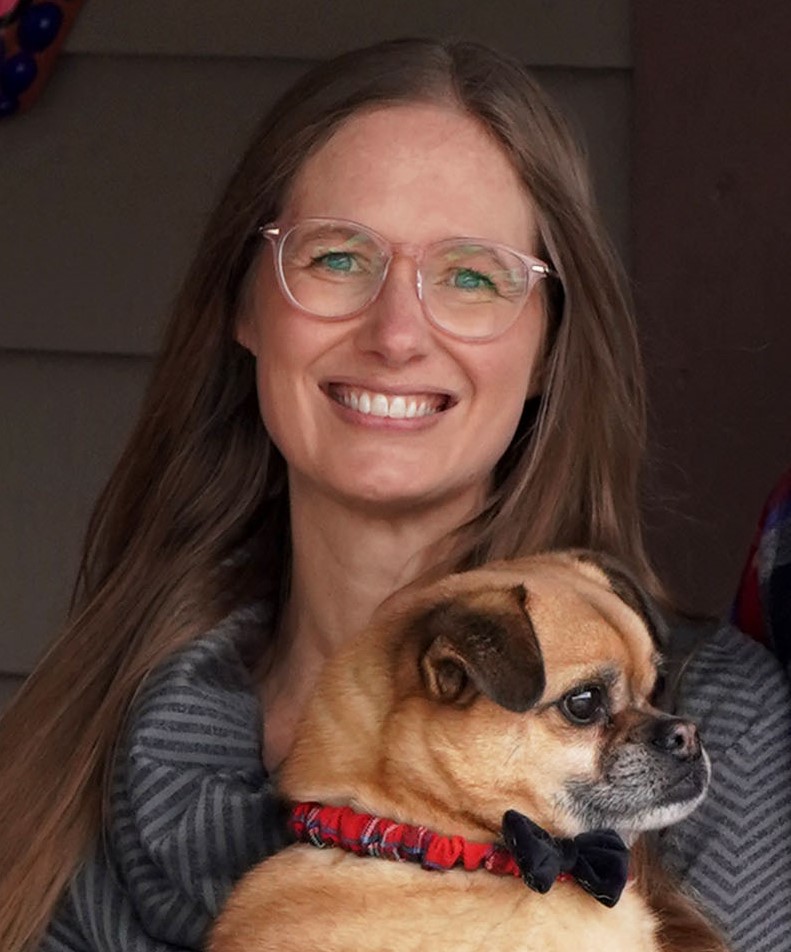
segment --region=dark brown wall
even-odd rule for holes
[[[633,268],[651,386],[656,497],[651,509],[652,543],[665,574],[682,596],[699,608],[717,610],[728,606],[763,498],[776,476],[791,463],[791,102],[791,5],[783,0],[698,2],[633,0],[634,127],[632,173]]]

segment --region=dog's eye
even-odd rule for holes
[[[564,696],[559,703],[559,707],[564,716],[571,722],[575,724],[590,724],[600,720],[606,711],[604,693],[601,687],[593,685],[578,689]]]

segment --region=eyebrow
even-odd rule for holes
[[[610,693],[621,679],[623,671],[615,665],[610,664],[601,667],[581,670],[578,676],[558,695],[535,706],[533,711],[543,711],[555,705],[558,701],[576,687],[581,688],[587,685],[601,685]]]

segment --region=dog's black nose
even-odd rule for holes
[[[651,741],[654,746],[680,760],[691,760],[696,759],[700,756],[701,750],[697,729],[693,723],[679,718],[668,717],[657,720]]]

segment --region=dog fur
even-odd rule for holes
[[[280,777],[280,790],[286,799],[342,806],[482,842],[498,840],[504,811],[515,808],[556,836],[573,836],[591,828],[612,827],[633,845],[642,832],[680,820],[703,799],[709,776],[708,760],[691,725],[663,714],[651,705],[663,637],[662,619],[630,576],[610,558],[577,551],[547,554],[492,565],[399,593],[382,606],[369,629],[325,666]],[[211,936],[210,952],[378,952],[504,950],[519,952],[577,952],[581,947],[636,952],[728,952],[708,923],[648,861],[637,843],[630,880],[615,908],[605,908],[573,882],[557,881],[545,896],[531,891],[520,879],[460,870],[428,872],[416,864],[393,862],[307,845],[293,845],[252,870],[235,889]],[[580,692],[592,685],[607,701],[592,723],[573,723],[568,708],[579,713]]]

